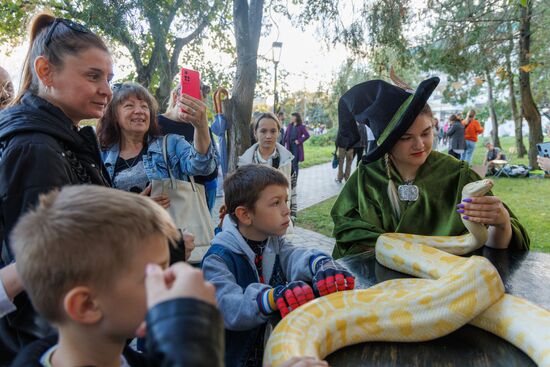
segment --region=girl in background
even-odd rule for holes
[[[303,144],[310,136],[306,128],[303,124],[301,115],[297,112],[291,113],[291,124],[289,124],[286,130],[284,140],[286,149],[291,152],[294,157],[292,164],[292,170],[291,187],[297,187],[297,182],[299,170],[299,162],[304,161],[304,151]],[[297,213],[297,203],[294,202],[290,212]]]

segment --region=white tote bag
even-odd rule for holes
[[[172,173],[167,155],[167,136],[165,135],[163,139],[163,156],[169,175],[169,179],[156,180],[152,180],[152,185],[151,196],[166,195],[170,198],[170,207],[167,209],[176,225],[177,228],[182,232],[186,230],[192,233],[195,238],[195,247],[188,261],[191,263],[200,263],[210,245],[210,242],[214,236],[210,213],[207,206],[204,186],[199,184],[195,183],[193,176],[188,176],[189,181],[184,181],[175,179]]]

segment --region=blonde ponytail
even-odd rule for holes
[[[389,181],[388,182],[387,192],[392,208],[393,214],[398,222],[400,218],[400,210],[399,199],[396,187],[391,175],[390,166],[390,158],[388,153],[384,155],[386,172]]]
[[[180,94],[181,88],[179,84],[176,87],[171,90],[170,95],[168,101],[167,108],[165,112],[165,113],[169,113],[176,106],[177,100],[177,96]]]

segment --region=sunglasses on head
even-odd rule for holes
[[[60,18],[56,18],[50,27],[47,34],[46,33],[45,42],[45,46],[47,47],[51,41],[52,39],[53,34],[57,26],[61,23],[72,30],[76,32],[85,33],[90,33],[92,32],[82,25],[68,19]]]
[[[123,83],[113,83],[112,85],[111,83],[111,88],[112,92],[116,92],[117,91],[122,87]]]

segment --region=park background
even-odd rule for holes
[[[215,89],[221,85],[230,91],[230,98],[224,102],[224,112],[232,128],[228,131],[230,168],[234,167],[237,158],[250,144],[249,127],[251,112],[269,110],[301,113],[311,126],[323,124],[327,129],[326,134],[314,137],[307,142],[305,167],[330,161],[337,127],[337,104],[339,96],[356,83],[373,78],[388,79],[390,67],[413,87],[426,77],[437,75],[443,79],[429,102],[442,125],[450,114],[475,109],[487,135],[478,142],[473,164],[481,164],[485,151],[482,142],[489,139],[508,152],[513,164],[523,164],[536,171],[536,144],[543,141],[545,132],[550,135],[550,32],[550,0],[490,0],[486,1],[432,0],[361,1],[355,0],[206,0],[184,1],[134,0],[130,1],[68,0],[0,0],[0,64],[8,70],[17,85],[26,48],[25,29],[32,15],[46,8],[56,15],[77,20],[106,38],[113,53],[115,62],[115,82],[134,80],[149,88],[161,106],[165,106],[169,90],[176,84],[179,67],[187,66],[201,71],[203,81]],[[497,178],[494,192],[504,200],[530,231],[534,250],[550,252],[550,179]],[[334,198],[299,213],[299,224],[330,236],[332,227],[329,211]]]

